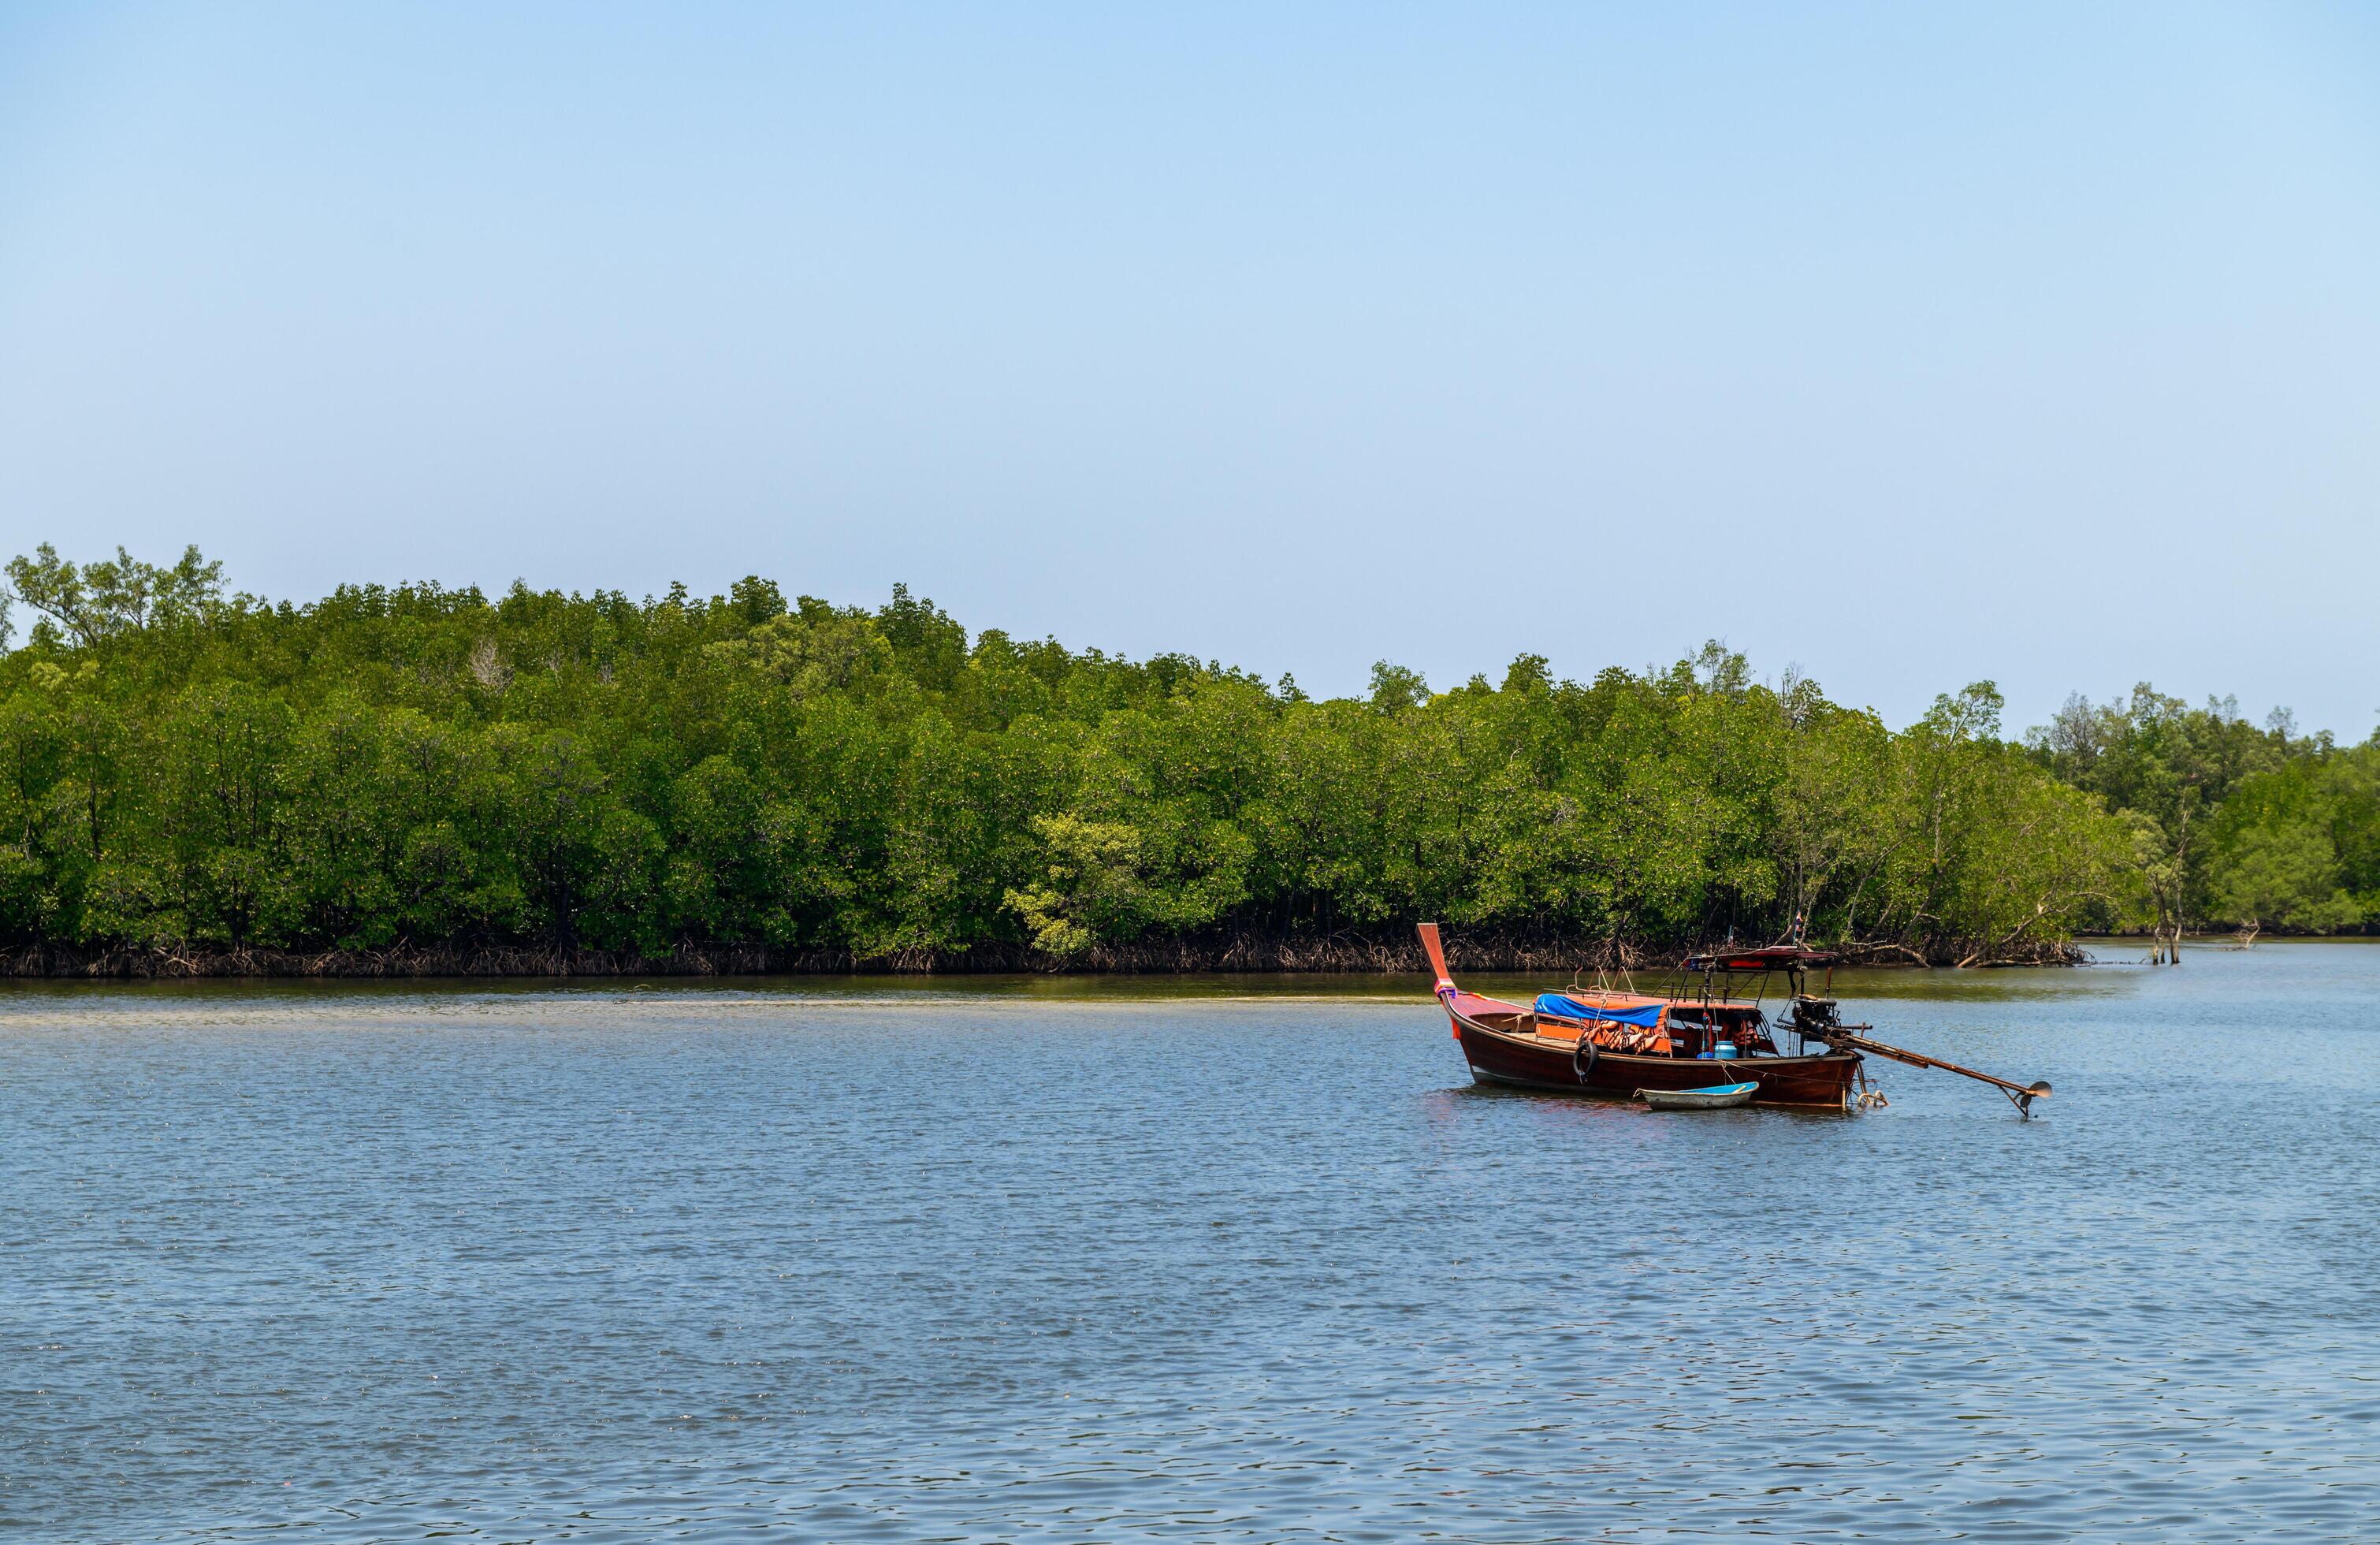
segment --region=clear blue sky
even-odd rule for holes
[[[2226,692],[2362,739],[2380,705],[2380,13],[2346,7],[1996,5],[797,6],[23,6],[0,10],[0,548],[208,550],[244,589],[304,600],[346,578],[714,590],[751,570],[837,601],[876,602],[903,579],[968,623],[1135,652],[1185,650],[1343,693],[1388,656],[1446,686],[1534,650],[1568,675],[1677,657],[1712,635],[1902,723],[1945,687],[1995,676],[2022,727],[2073,689]]]

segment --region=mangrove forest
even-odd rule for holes
[[[1439,918],[1474,964],[1644,964],[1709,941],[1804,935],[1876,959],[1973,966],[2063,958],[2079,931],[2139,931],[2162,953],[2192,929],[2363,931],[2380,915],[2380,747],[2299,734],[2284,713],[2252,725],[2226,700],[2194,707],[2144,687],[2106,704],[2073,698],[2049,725],[2011,735],[1993,683],[1966,685],[1899,730],[1791,674],[1770,682],[1718,643],[1675,663],[1558,680],[1537,655],[1449,687],[1383,662],[1364,698],[1325,699],[1186,653],[1137,660],[966,627],[901,586],[874,609],[832,604],[751,577],[713,596],[369,585],[301,604],[235,593],[194,548],[169,567],[127,555],[77,564],[46,545],[8,564],[0,666],[0,966],[17,972],[1411,967],[1412,922]]]

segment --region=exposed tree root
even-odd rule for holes
[[[783,950],[751,944],[686,944],[659,955],[536,945],[396,945],[380,949],[305,951],[186,943],[93,951],[40,944],[0,952],[0,977],[65,979],[322,978],[334,979],[654,977],[744,975],[1043,973],[1187,974],[1199,973],[1420,974],[1427,963],[1410,932],[1269,936],[1247,933],[1099,945],[1062,958],[1018,945],[981,945],[960,951],[904,950],[868,957],[840,950]],[[1449,966],[1459,972],[1568,975],[1575,971],[1664,969],[1694,951],[1673,945],[1656,948],[1618,941],[1448,931]],[[2073,965],[2088,957],[2070,943],[2029,943],[1985,958],[1974,941],[1871,941],[1840,947],[1850,965]]]

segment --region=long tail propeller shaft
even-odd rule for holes
[[[1838,1049],[1858,1050],[1918,1067],[1945,1070],[1991,1085],[2000,1090],[2017,1108],[2021,1115],[2029,1118],[2032,1101],[2050,1096],[2053,1088],[2046,1079],[2024,1086],[1960,1064],[1881,1042],[1842,1028],[1831,1027],[1808,1032]]]

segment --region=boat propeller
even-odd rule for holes
[[[2053,1086],[2045,1079],[2023,1085],[1950,1062],[1881,1042],[1842,1027],[1828,1025],[1810,1025],[1802,1033],[1838,1050],[1857,1050],[1912,1065],[1952,1072],[1995,1087],[2016,1107],[2022,1116],[2029,1119],[2034,1100],[2049,1097]]]

